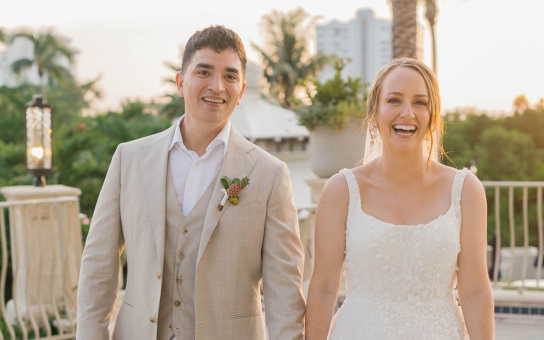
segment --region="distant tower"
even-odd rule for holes
[[[28,83],[39,86],[40,82],[37,65],[33,64],[30,68],[25,70],[19,75],[14,74],[12,71],[11,64],[15,61],[22,58],[30,59],[34,59],[34,47],[31,41],[24,37],[17,37],[12,43],[5,46],[5,50],[0,51],[0,86],[16,87],[24,83]],[[65,56],[59,54],[56,58],[61,65],[73,73],[74,71],[73,66]],[[62,36],[57,36],[69,45],[70,39]],[[47,78],[43,79],[47,82]]]
[[[351,62],[347,64],[343,71],[343,77],[359,77],[365,82],[371,83],[377,74],[392,58],[392,20],[380,19],[376,18],[372,9],[361,9],[356,13],[356,18],[346,23],[335,21],[322,25],[317,25],[316,29],[317,33],[317,52],[321,52],[329,55],[333,54],[344,59],[351,59]],[[332,78],[335,72],[333,67],[326,67],[317,77],[322,81]],[[418,26],[418,58],[421,59],[423,40]]]

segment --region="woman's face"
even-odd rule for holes
[[[397,67],[391,71],[384,79],[380,93],[376,120],[381,137],[383,142],[384,152],[388,149],[399,151],[421,150],[428,130],[430,115],[429,95],[423,78],[420,73],[413,69],[408,67]]]

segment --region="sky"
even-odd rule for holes
[[[391,11],[387,0],[342,0],[334,1],[294,0],[254,1],[222,1],[158,0],[142,2],[117,0],[84,2],[70,0],[28,1],[0,0],[0,26],[10,32],[25,27],[36,31],[52,27],[57,32],[71,39],[71,43],[79,52],[76,58],[75,70],[77,78],[82,82],[91,80],[100,75],[99,87],[103,92],[103,99],[94,103],[95,110],[118,109],[122,100],[127,98],[147,100],[160,97],[167,92],[172,92],[172,86],[164,83],[163,78],[174,78],[173,73],[163,62],[180,63],[179,49],[195,31],[216,24],[222,24],[234,30],[241,36],[250,60],[260,64],[258,53],[250,44],[264,45],[264,36],[260,19],[274,10],[287,11],[300,6],[312,15],[320,16],[319,23],[327,23],[334,20],[345,22],[352,20],[360,8],[371,8],[379,18],[391,19]],[[480,111],[498,114],[511,113],[513,98],[524,93],[532,104],[544,95],[544,26],[542,20],[544,0],[437,0],[439,8],[437,19],[438,76],[442,100],[443,111],[463,110]],[[425,31],[425,62],[430,63],[430,41]],[[421,10],[420,22],[426,27]]]

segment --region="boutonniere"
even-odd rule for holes
[[[224,194],[224,195],[218,207],[219,210],[222,210],[228,198],[232,204],[236,205],[239,200],[238,196],[243,189],[249,184],[249,178],[245,177],[240,180],[239,178],[235,178],[231,180],[229,177],[225,176],[220,179],[220,180],[224,188],[221,190]]]

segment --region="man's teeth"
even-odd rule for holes
[[[202,99],[205,101],[215,103],[223,103],[224,101],[225,100],[218,99],[206,98],[206,97]]]

